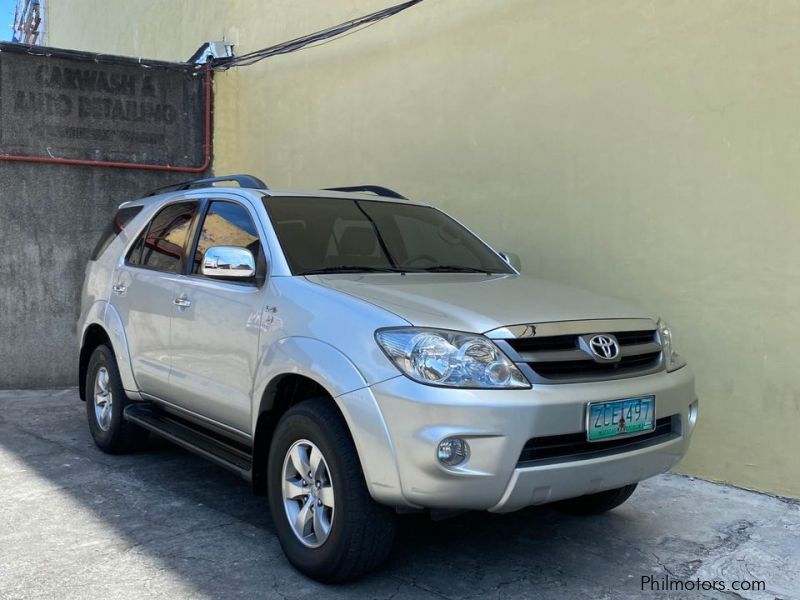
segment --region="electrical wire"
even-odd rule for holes
[[[355,28],[345,33],[340,34],[334,37],[309,44],[304,47],[304,49],[313,49],[347,37],[351,35],[359,33],[377,24],[378,20]]]
[[[424,0],[409,0],[409,1],[345,22],[308,35],[239,56],[218,58],[211,61],[211,69],[216,70],[226,70],[233,67],[247,66],[273,56],[294,52],[307,47],[313,47],[321,45],[335,38],[343,37],[349,33],[354,33],[354,29],[361,30],[407,9],[423,1]]]

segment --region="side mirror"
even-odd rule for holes
[[[202,275],[212,278],[234,280],[252,279],[256,273],[255,257],[247,248],[228,246],[216,246],[208,249],[204,256],[201,271]]]
[[[511,266],[517,271],[521,271],[521,263],[520,259],[518,255],[514,253],[504,251],[498,252],[502,258]]]

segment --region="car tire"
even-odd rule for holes
[[[290,563],[303,574],[323,583],[338,583],[353,580],[376,568],[387,558],[393,542],[395,527],[394,511],[375,502],[368,491],[358,455],[348,428],[341,414],[330,399],[320,398],[304,401],[288,410],[279,421],[271,443],[267,477],[269,502],[279,541]],[[315,471],[307,477],[313,463]]]
[[[566,513],[574,515],[597,515],[611,510],[621,505],[632,495],[638,484],[631,484],[619,488],[569,499],[555,503],[556,508]]]
[[[131,403],[124,390],[113,351],[107,345],[100,345],[94,351],[89,361],[85,382],[86,412],[90,431],[96,445],[104,452],[111,454],[121,454],[136,451],[144,446],[149,436],[147,431],[125,420],[123,414],[125,407]]]

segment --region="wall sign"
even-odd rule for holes
[[[3,43],[0,47],[0,155],[17,155],[47,158],[89,160],[185,167],[197,167],[204,162],[205,124],[205,107],[204,74],[183,65],[156,64],[144,66],[133,59],[103,57],[104,62],[56,55],[45,56],[29,54]]]

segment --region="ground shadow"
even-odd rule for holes
[[[385,569],[354,584],[324,588],[300,576],[288,565],[277,542],[265,498],[253,496],[249,484],[226,471],[159,439],[152,440],[145,452],[124,456],[108,456],[95,449],[86,427],[83,406],[74,390],[55,392],[0,392],[0,447],[23,467],[3,476],[7,483],[5,512],[12,512],[55,540],[68,540],[81,534],[25,511],[16,512],[22,497],[35,498],[36,505],[65,513],[64,526],[70,519],[65,504],[90,511],[94,525],[85,532],[92,543],[108,546],[110,573],[116,573],[127,564],[154,564],[183,581],[188,595],[215,597],[304,597],[308,596],[389,598],[394,596],[454,598],[519,596],[593,598],[608,594],[617,597],[640,594],[639,579],[642,575],[690,575],[697,567],[692,561],[710,551],[702,543],[680,540],[683,555],[673,550],[667,566],[658,549],[671,543],[660,499],[645,488],[629,504],[609,514],[591,518],[568,517],[547,507],[529,509],[508,515],[470,513],[437,523],[422,515],[402,516],[394,551]],[[67,554],[53,554],[54,561],[90,561],[98,549],[73,543]],[[117,589],[123,582],[111,580],[107,590]],[[96,594],[106,590],[94,583]]]

